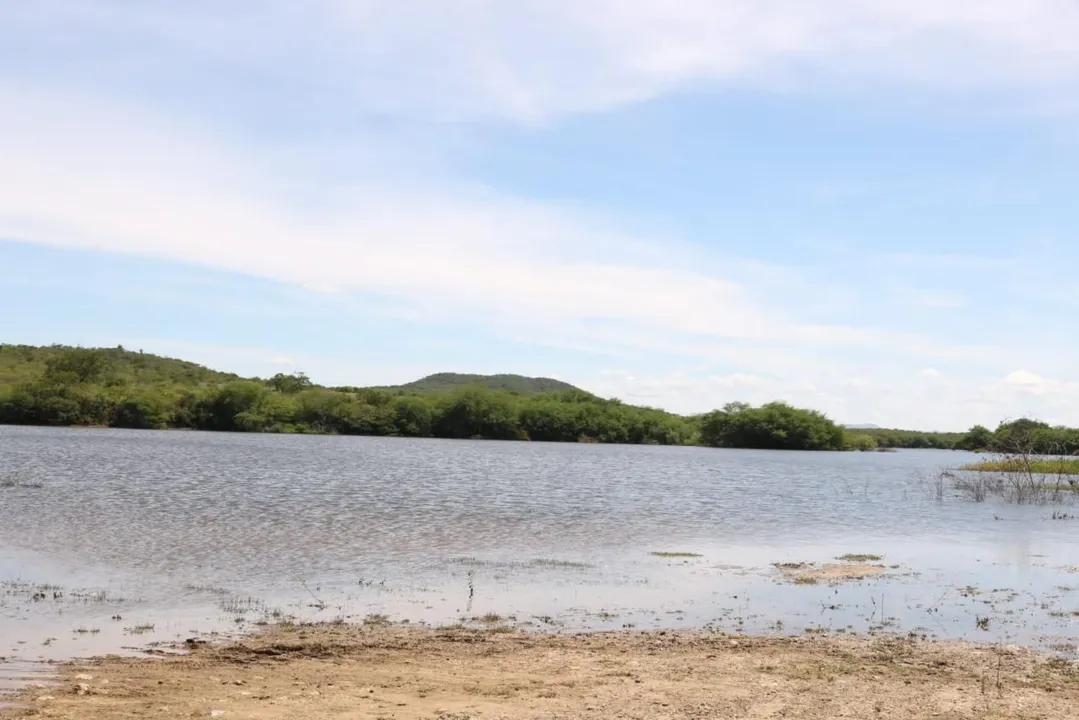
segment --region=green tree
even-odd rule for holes
[[[955,445],[956,449],[971,451],[979,451],[986,450],[992,447],[994,443],[994,433],[987,428],[981,425],[974,425]]]
[[[266,381],[267,385],[279,392],[283,394],[295,394],[303,391],[312,388],[313,384],[308,376],[301,372],[298,372],[290,374],[278,373]]]
[[[732,403],[703,417],[701,425],[701,442],[709,446],[765,449],[804,450],[841,450],[844,446],[844,430],[820,412],[796,408],[782,402],[774,402],[756,408],[740,403]]]

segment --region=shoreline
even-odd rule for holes
[[[22,707],[0,708],[3,720],[27,717],[129,719],[149,717],[324,718],[391,717],[404,719],[678,717],[781,717],[821,720],[840,716],[906,718],[931,716],[997,718],[1036,717],[1055,720],[1073,716],[1079,697],[1079,665],[1028,648],[888,635],[745,636],[705,631],[638,630],[568,634],[535,633],[507,627],[483,629],[281,624],[224,644],[180,644],[187,654],[158,654],[145,658],[105,657],[59,664],[55,685],[27,688],[7,699]]]

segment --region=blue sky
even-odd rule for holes
[[[628,0],[343,0],[132,3],[113,0],[0,2],[0,293],[0,342],[137,346],[249,375],[298,370],[330,384],[383,384],[438,371],[513,372],[557,376],[604,395],[690,413],[732,401],[784,400],[824,410],[840,421],[956,430],[1024,415],[1079,425],[1076,261],[1079,171],[1079,6],[1060,0],[770,0],[766,2]]]

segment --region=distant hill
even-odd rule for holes
[[[124,382],[137,386],[167,385],[190,387],[214,385],[238,379],[237,375],[209,369],[196,363],[116,347],[99,349],[107,359],[110,366],[109,371],[113,381]],[[58,358],[75,349],[69,346],[57,345],[41,347],[21,345],[0,344],[0,387],[14,385],[38,379],[44,372],[49,360]]]
[[[872,430],[881,429],[880,426],[873,424],[845,424],[842,426],[846,429],[855,430]]]
[[[583,392],[579,388],[564,382],[550,378],[536,377],[529,377],[513,374],[497,374],[491,375],[448,373],[437,373],[406,384],[391,387],[385,389],[402,390],[419,393],[443,391],[464,386],[481,386],[491,390],[503,390],[525,395],[532,395],[544,393],[572,391]]]

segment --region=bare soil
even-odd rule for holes
[[[883,574],[888,570],[884,565],[854,562],[832,563],[779,563],[776,567],[784,579],[794,582],[837,582],[857,580],[878,576]]]
[[[1038,718],[1052,720],[1076,717],[1079,706],[1079,672],[1075,665],[1024,649],[882,637],[747,638],[705,633],[624,632],[573,636],[459,629],[437,630],[327,626],[284,626],[227,646],[197,646],[187,655],[145,659],[106,658],[63,667],[58,686],[27,690],[19,700],[26,708],[0,710],[0,718],[34,717],[115,719],[219,717],[229,719],[342,718],[453,720],[513,718],[688,718],[798,718],[820,720],[839,718]]]

